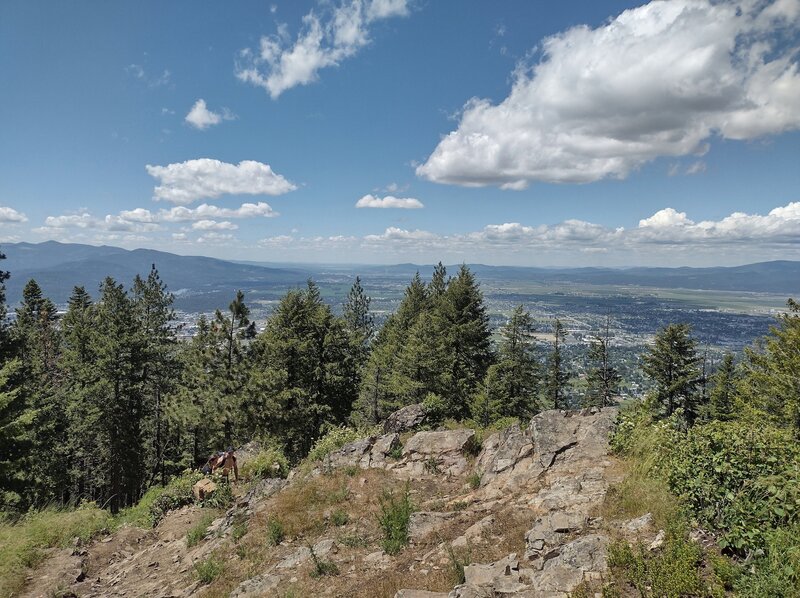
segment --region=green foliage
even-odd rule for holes
[[[243,479],[248,480],[253,480],[276,477],[285,478],[289,472],[289,466],[287,458],[279,448],[270,446],[271,447],[261,449],[256,455],[245,462],[240,469],[240,473]]]
[[[402,548],[408,544],[409,538],[408,534],[411,515],[415,508],[411,502],[409,487],[407,483],[402,493],[394,493],[385,489],[380,498],[380,512],[378,516],[378,521],[383,533],[382,547],[387,554],[396,555]]]
[[[480,487],[482,476],[480,472],[476,471],[468,476],[467,481],[471,489],[476,490]]]
[[[339,537],[339,541],[342,545],[353,548],[361,548],[365,547],[369,545],[369,540],[364,536],[359,534],[353,533],[349,533],[343,535]]]
[[[346,444],[359,440],[371,435],[371,430],[361,430],[343,426],[331,427],[327,432],[314,443],[305,460],[309,464],[324,460],[328,455]]]
[[[221,559],[213,554],[202,561],[196,562],[194,566],[196,578],[203,584],[210,584],[220,576],[224,570],[224,564]]]
[[[86,504],[77,509],[67,510],[50,509],[30,513],[15,522],[0,521],[0,596],[16,595],[18,591],[24,584],[30,568],[36,566],[46,555],[45,550],[54,547],[65,547],[76,537],[84,543],[105,532],[112,526],[113,522],[108,512],[100,509],[94,504]]]
[[[338,527],[345,525],[349,522],[349,516],[347,512],[341,509],[335,509],[331,514],[330,520],[332,524]]]
[[[471,553],[468,546],[466,550],[456,551],[451,544],[447,543],[445,547],[448,559],[448,565],[452,585],[460,585],[465,583],[465,567],[472,562]]]
[[[281,521],[274,517],[270,517],[267,522],[267,541],[270,546],[278,546],[285,538],[285,534],[284,527]]]
[[[664,544],[658,551],[649,551],[641,544],[633,546],[623,541],[618,541],[609,546],[609,564],[618,583],[628,582],[636,588],[642,596],[665,597],[678,597],[686,596],[701,597],[718,595],[715,589],[719,584],[710,584],[701,574],[703,553],[699,545],[689,539],[685,523],[678,521],[667,529]]]
[[[187,548],[192,548],[201,542],[205,536],[209,526],[215,518],[214,514],[206,513],[202,517],[187,533]]]
[[[610,351],[610,316],[607,316],[603,335],[592,340],[589,350],[588,358],[591,365],[586,374],[587,390],[583,407],[603,407],[613,405],[615,396],[618,392],[622,379],[617,369],[612,366]]]
[[[563,347],[566,337],[566,331],[560,319],[556,318],[553,325],[553,339],[552,348],[548,356],[544,380],[544,390],[546,401],[556,409],[565,409],[569,407],[569,401],[568,384],[570,376],[563,362]]]
[[[686,324],[670,324],[657,333],[654,343],[642,357],[643,363],[642,370],[655,382],[654,399],[660,406],[662,415],[671,416],[680,408],[689,423],[694,422],[700,412],[699,395],[700,372],[699,365],[701,360],[696,351],[697,342],[690,336],[690,326]]]
[[[791,527],[771,531],[767,536],[765,553],[754,560],[752,567],[747,575],[735,575],[733,579],[733,585],[738,595],[745,597],[760,598],[800,598],[800,525],[795,525]]]
[[[149,512],[150,524],[155,527],[168,512],[189,504],[194,503],[194,496],[192,490],[193,485],[203,477],[199,472],[187,472],[182,475],[175,478],[164,488],[151,490],[152,497],[145,502],[149,503]]]
[[[310,553],[313,564],[313,568],[311,572],[311,577],[317,579],[324,576],[334,576],[339,574],[338,566],[332,561],[321,559],[316,555],[312,547],[309,546]]]
[[[713,422],[692,428],[669,454],[669,471],[666,477],[673,491],[680,495],[703,522],[721,531],[720,546],[742,554],[748,554],[764,548],[766,541],[765,534],[772,530],[800,521],[800,448],[789,433],[769,426],[756,428],[740,422]]]

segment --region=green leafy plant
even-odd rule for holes
[[[214,519],[214,514],[204,514],[202,518],[187,532],[187,547],[191,548],[200,543],[205,536],[209,526]]]
[[[199,581],[203,584],[210,584],[222,574],[224,567],[222,560],[213,555],[199,562],[194,565],[195,573]]]
[[[277,477],[284,478],[289,474],[289,464],[287,458],[279,448],[270,446],[261,450],[253,457],[245,461],[241,468],[241,475],[244,480],[254,480]]]
[[[378,516],[378,521],[383,533],[382,547],[387,554],[397,554],[409,541],[409,531],[410,517],[414,510],[410,497],[409,485],[407,484],[401,493],[391,492],[385,489],[380,498],[380,512]]]
[[[480,487],[481,482],[482,478],[482,474],[476,470],[468,477],[467,481],[471,489],[476,490]]]
[[[345,525],[349,522],[349,516],[347,512],[340,509],[335,509],[331,514],[330,520],[332,524],[338,527]]]
[[[272,546],[278,546],[285,538],[285,533],[283,525],[279,519],[275,518],[269,518],[267,522],[267,536],[268,544]]]

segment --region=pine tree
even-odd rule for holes
[[[177,343],[176,330],[174,326],[175,314],[172,307],[174,297],[161,280],[155,265],[152,265],[151,270],[146,280],[137,275],[132,286],[133,302],[144,347],[142,382],[144,386],[145,400],[144,412],[146,419],[145,424],[147,469],[150,473],[150,483],[159,477],[162,484],[166,484],[167,473],[165,467],[165,440],[168,434],[163,416],[164,408],[164,397],[169,391],[177,373],[176,347]]]
[[[6,300],[6,290],[5,283],[10,277],[10,273],[0,269],[0,366],[2,366],[4,360],[10,350],[9,346],[10,342],[6,322],[7,311]],[[0,251],[0,263],[7,257]]]
[[[652,345],[644,355],[642,369],[655,383],[654,398],[664,415],[671,416],[678,408],[682,409],[687,420],[690,424],[694,422],[700,411],[699,385],[700,375],[699,363],[701,359],[697,353],[696,342],[690,335],[690,327],[686,324],[670,324],[658,332]]]
[[[611,365],[609,352],[610,332],[610,316],[607,316],[603,335],[592,340],[589,350],[589,360],[592,365],[587,373],[587,393],[584,406],[591,407],[602,407],[614,405],[614,396],[618,394],[621,377],[617,369]]]
[[[24,397],[13,381],[17,378],[22,367],[19,359],[11,359],[0,365],[0,511],[18,510],[26,505],[23,498],[28,492],[30,480],[27,474],[28,457],[31,445],[31,435],[35,413],[26,408]]]
[[[745,351],[745,359],[742,365],[743,373],[739,388],[739,393],[750,408],[767,417],[779,425],[791,428],[800,436],[800,345],[800,303],[790,298],[788,302],[788,312],[778,317],[778,323],[755,349]]]
[[[570,376],[563,363],[563,347],[566,337],[565,329],[560,319],[556,318],[553,325],[553,340],[552,349],[548,357],[544,387],[546,400],[550,402],[555,409],[565,409],[569,407],[567,388]]]
[[[712,388],[710,394],[709,412],[712,419],[716,420],[725,421],[732,419],[735,414],[734,400],[736,391],[737,375],[733,354],[728,351],[723,358],[722,362],[712,378]]]
[[[447,416],[463,420],[469,413],[469,403],[484,378],[493,360],[491,349],[491,334],[489,328],[489,319],[483,299],[483,295],[473,274],[466,265],[462,265],[457,275],[449,281],[446,291],[435,313],[438,322],[432,327],[431,336],[438,336],[443,340],[442,357],[446,363],[444,373],[447,386],[441,393],[446,405]]]
[[[21,362],[19,391],[24,397],[28,408],[34,415],[31,445],[25,470],[29,478],[29,486],[26,498],[31,504],[44,504],[55,499],[63,501],[66,497],[67,479],[63,465],[67,426],[65,409],[57,390],[60,383],[57,366],[60,341],[56,324],[57,312],[55,305],[43,295],[41,288],[33,279],[24,286],[22,303],[16,311],[17,316],[11,330],[13,344]]]
[[[537,399],[539,379],[539,366],[534,351],[534,335],[535,329],[531,315],[520,305],[514,311],[501,331],[502,340],[499,349],[498,363],[490,366],[481,389],[472,402],[472,417],[486,425],[501,417],[509,417],[528,418],[538,412],[539,408]]]

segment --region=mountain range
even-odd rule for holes
[[[154,263],[162,278],[178,298],[221,293],[228,297],[234,289],[282,289],[303,284],[309,278],[318,278],[332,274],[346,277],[360,274],[367,282],[370,277],[408,279],[417,271],[429,276],[432,266],[405,264],[387,266],[365,265],[332,266],[328,265],[294,265],[231,261],[199,256],[186,256],[146,249],[126,250],[118,247],[60,243],[50,241],[36,244],[22,242],[4,245],[0,248],[7,258],[0,266],[13,275],[7,283],[8,301],[12,306],[19,300],[25,283],[33,277],[56,303],[65,303],[75,285],[82,285],[93,294],[106,275],[129,286],[137,273],[145,277]],[[800,292],[800,261],[771,261],[740,266],[693,268],[689,267],[583,268],[556,269],[532,267],[514,267],[474,264],[469,267],[480,280],[637,286],[642,287],[754,292],[797,296]]]

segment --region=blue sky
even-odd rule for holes
[[[736,264],[769,259],[800,259],[800,0],[718,2],[679,0],[652,3],[585,1],[346,0],[307,2],[25,2],[0,3],[0,243],[49,240],[150,248],[233,259],[372,263],[458,261],[527,265],[685,265]]]

